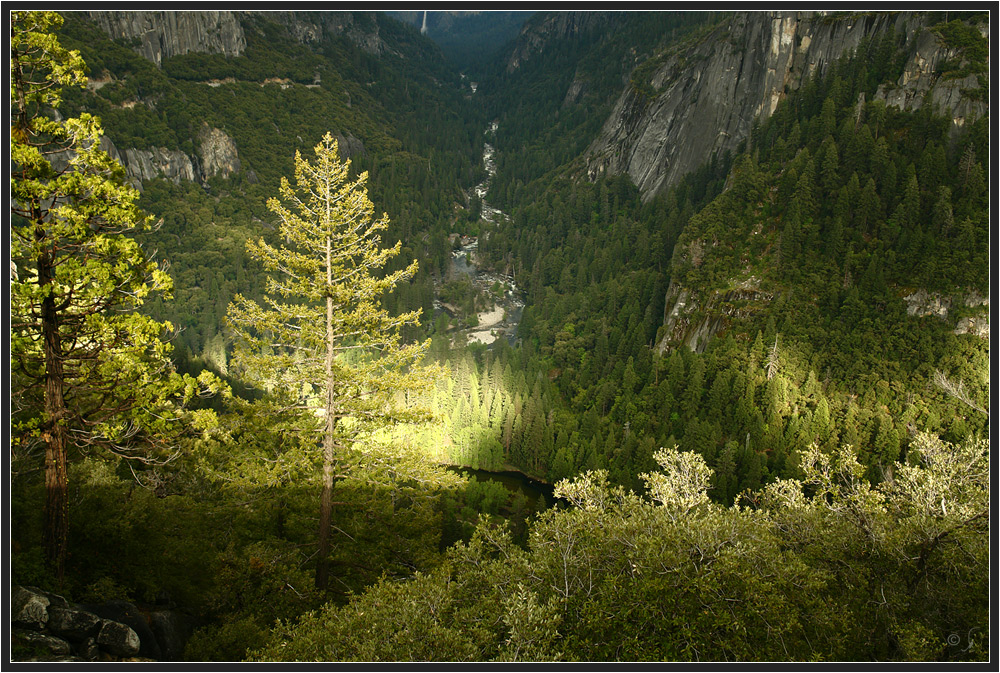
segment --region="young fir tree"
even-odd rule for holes
[[[84,64],[78,52],[62,48],[53,32],[63,21],[57,13],[16,11],[11,13],[11,311],[12,447],[14,459],[30,461],[43,447],[45,484],[44,547],[50,567],[61,582],[67,555],[68,523],[68,463],[73,448],[86,450],[97,445],[125,458],[147,462],[167,459],[158,449],[170,449],[179,431],[191,426],[178,422],[184,402],[209,388],[219,390],[219,382],[207,373],[198,380],[176,374],[170,362],[170,346],[159,339],[171,327],[136,312],[150,292],[170,292],[171,280],[131,236],[151,224],[136,205],[139,193],[125,182],[123,167],[100,149],[100,120],[88,114],[61,120],[57,114],[62,86],[85,86]]]
[[[261,261],[269,274],[263,304],[237,294],[228,311],[237,342],[232,364],[254,383],[312,413],[304,416],[322,437],[322,482],[316,586],[324,590],[328,584],[333,482],[359,454],[369,450],[368,464],[382,460],[370,453],[371,440],[396,423],[422,421],[427,414],[406,403],[405,392],[424,388],[429,382],[428,370],[419,365],[430,342],[404,344],[399,330],[419,323],[419,310],[392,317],[381,305],[379,300],[417,272],[417,261],[403,269],[383,274],[386,263],[400,252],[400,243],[383,249],[380,234],[388,225],[388,216],[373,219],[374,207],[366,192],[367,172],[352,179],[349,174],[350,161],[340,161],[337,141],[328,132],[315,148],[315,164],[295,153],[295,186],[283,177],[278,198],[271,198],[267,205],[280,219],[280,239],[289,246],[274,247],[262,240],[248,242],[249,255]]]

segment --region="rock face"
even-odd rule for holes
[[[915,38],[911,56],[900,79],[895,86],[880,86],[876,94],[876,99],[884,100],[888,105],[907,110],[919,109],[928,94],[934,107],[941,112],[950,108],[954,124],[961,126],[969,119],[981,117],[986,113],[986,102],[971,99],[962,92],[978,89],[979,85],[976,75],[969,75],[963,78],[944,79],[937,76],[938,67],[943,61],[955,58],[958,54],[956,50],[945,48],[931,31],[921,31]],[[988,26],[983,24],[980,29],[988,40]]]
[[[219,53],[228,56],[239,56],[247,46],[244,31],[236,13],[228,11],[89,11],[88,16],[113,38],[137,43],[137,49],[146,58],[160,67],[164,58],[192,52]]]
[[[941,295],[940,293],[929,293],[925,290],[921,289],[908,295],[903,298],[907,306],[907,314],[911,316],[926,316],[931,315],[943,319],[947,318],[949,310],[952,304],[951,297]]]
[[[709,293],[702,299],[672,280],[666,294],[663,326],[655,350],[660,356],[679,346],[684,346],[695,352],[703,352],[712,338],[727,328],[732,318],[745,318],[773,299],[773,294],[760,290],[756,278],[752,277],[725,290]]]
[[[129,148],[120,151],[111,139],[105,136],[101,140],[101,148],[125,167],[127,180],[137,188],[141,189],[143,181],[162,177],[178,184],[183,180],[204,182],[209,178],[217,175],[228,177],[240,171],[241,164],[235,142],[223,131],[204,124],[198,136],[199,155],[193,158],[179,150],[170,150],[166,148],[139,149]]]
[[[514,72],[525,62],[541,51],[551,41],[576,36],[612,22],[621,17],[621,12],[591,11],[576,11],[574,12],[553,12],[528,22],[522,29],[514,49],[507,62],[506,69],[508,73]]]
[[[374,12],[317,11],[310,12],[276,11],[90,11],[85,13],[112,38],[134,43],[138,52],[161,68],[164,59],[177,55],[195,52],[239,56],[246,48],[247,43],[242,20],[247,17],[260,16],[284,25],[295,39],[302,43],[316,42],[326,34],[344,36],[367,52],[377,55],[393,52],[381,35],[378,19]]]
[[[382,37],[378,19],[374,12],[280,12],[271,16],[288,27],[300,42],[314,42],[325,33],[344,37],[366,52],[377,56],[395,52]]]
[[[178,184],[182,180],[195,181],[195,170],[190,158],[184,153],[178,150],[169,150],[165,148],[154,148],[150,150],[142,150],[127,148],[120,161],[125,167],[128,178],[136,183],[159,177],[167,178]]]
[[[354,157],[368,157],[367,151],[362,141],[349,133],[345,136],[339,133],[336,135],[339,151],[342,159],[346,159]]]
[[[950,105],[957,124],[974,114],[984,115],[987,103],[961,97],[962,88],[977,88],[977,82],[941,81],[934,74],[936,64],[950,54],[924,26],[924,17],[911,13],[871,13],[830,17],[818,12],[739,12],[692,46],[664,56],[650,78],[651,93],[629,85],[618,100],[600,134],[587,151],[588,173],[593,180],[603,173],[629,174],[647,201],[708,160],[713,154],[734,150],[749,135],[755,118],[768,118],[786,94],[867,39],[890,30],[906,35],[912,47],[909,64],[897,87],[880,90],[878,96],[895,106],[916,107],[929,90],[935,103]]]
[[[907,306],[907,314],[915,317],[933,316],[942,320],[947,320],[953,307],[964,307],[965,311],[972,311],[974,315],[963,315],[957,319],[954,333],[959,335],[964,334],[971,334],[985,340],[989,340],[989,297],[983,297],[973,290],[960,299],[936,292],[930,293],[922,288],[902,297]]]

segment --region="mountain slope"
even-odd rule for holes
[[[873,97],[896,107],[916,108],[927,94],[941,112],[950,106],[956,125],[984,114],[986,101],[976,94],[963,92],[980,88],[975,72],[961,79],[939,72],[939,65],[962,56],[962,48],[949,45],[946,39],[929,27],[935,19],[926,14],[903,13],[739,12],[721,23],[693,44],[674,46],[653,56],[636,68],[601,132],[587,151],[588,170],[592,179],[601,172],[627,173],[648,199],[698,167],[712,155],[733,151],[749,136],[754,120],[766,120],[789,91],[798,89],[815,75],[821,74],[840,57],[871,41],[896,39],[905,44],[906,69],[880,85]],[[871,54],[883,66],[891,66],[883,60],[893,47],[887,42],[882,54]],[[988,30],[987,24],[979,23],[978,30]]]
[[[386,236],[407,241],[403,257],[421,259],[421,277],[391,299],[407,310],[424,305],[429,318],[433,293],[433,275],[449,262],[448,235],[467,188],[479,180],[483,122],[468,98],[470,91],[434,44],[415,29],[376,13],[326,12],[70,12],[63,34],[67,46],[80,49],[92,72],[88,91],[68,93],[68,112],[86,109],[102,117],[108,148],[122,161],[131,180],[143,189],[143,206],[164,220],[161,229],[146,242],[170,262],[176,285],[176,302],[153,303],[149,309],[183,327],[178,343],[193,355],[209,355],[216,366],[225,367],[220,322],[233,291],[259,291],[259,281],[242,257],[246,239],[269,233],[265,200],[276,193],[280,177],[291,175],[294,152],[308,152],[327,130],[340,138],[341,152],[352,159],[354,170],[371,172],[370,191],[377,207],[388,211],[393,227]]]
[[[651,468],[652,447],[673,445],[702,453],[721,476],[714,495],[729,501],[738,491],[796,471],[793,457],[815,440],[828,447],[844,442],[857,448],[872,478],[907,451],[912,431],[925,430],[956,440],[985,430],[989,419],[936,385],[936,371],[965,385],[977,407],[988,397],[988,207],[987,194],[988,116],[962,119],[931,104],[901,111],[878,95],[886,81],[898,81],[913,59],[913,45],[886,33],[835,60],[790,91],[732,160],[713,160],[660,194],[643,193],[626,175],[586,177],[578,161],[566,163],[514,191],[509,220],[479,249],[498,268],[510,265],[529,296],[520,332],[524,339],[520,360],[552,382],[552,433],[541,441],[542,467],[551,479],[600,465],[621,483],[638,485],[634,475]],[[924,16],[935,31],[962,31],[975,50],[976,17],[946,29]],[[975,72],[975,58],[956,58],[949,66],[960,80]],[[947,69],[937,68],[936,80],[950,82]]]
[[[483,67],[492,61],[497,50],[517,36],[523,24],[535,12],[527,11],[509,11],[489,10],[480,11],[389,11],[389,15],[401,21],[414,25],[439,45],[446,56],[456,67],[476,78]]]

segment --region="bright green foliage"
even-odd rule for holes
[[[138,192],[123,182],[123,168],[100,149],[100,120],[88,114],[66,119],[51,115],[51,109],[60,105],[62,85],[82,86],[86,81],[79,53],[63,49],[51,31],[63,22],[55,13],[17,11],[12,14],[11,138],[11,284],[12,446],[16,460],[36,461],[36,450],[44,445],[46,478],[50,496],[46,506],[46,550],[55,571],[61,576],[66,553],[68,454],[71,447],[103,446],[114,454],[147,462],[166,459],[178,435],[191,426],[181,422],[183,405],[199,394],[220,390],[218,381],[207,372],[197,378],[177,375],[170,361],[170,345],[160,340],[171,328],[137,312],[151,293],[170,293],[171,280],[151,256],[146,256],[132,235],[151,226],[136,204]],[[199,412],[198,419],[208,423],[211,413]]]
[[[229,321],[234,332],[235,350],[232,366],[260,388],[292,400],[321,416],[330,416],[346,421],[338,424],[343,440],[380,431],[388,421],[422,421],[427,415],[406,405],[401,393],[423,387],[428,373],[418,366],[428,343],[402,343],[400,329],[419,320],[419,310],[392,316],[378,302],[389,290],[416,274],[416,264],[382,276],[381,271],[402,245],[383,249],[380,234],[388,225],[387,217],[372,220],[373,207],[365,188],[367,172],[353,179],[348,176],[350,161],[340,162],[337,142],[328,133],[315,149],[317,160],[313,166],[296,153],[296,185],[282,179],[281,200],[272,197],[267,206],[279,217],[281,237],[290,247],[273,247],[262,239],[247,242],[250,256],[261,261],[269,274],[262,304],[238,294],[230,307]],[[327,357],[333,358],[328,370]]]
[[[956,447],[928,435],[920,436],[921,458],[898,473],[896,483],[873,487],[860,477],[863,470],[848,448],[826,455],[815,449],[803,457],[804,481],[782,480],[769,485],[755,500],[727,508],[702,499],[678,518],[670,508],[703,492],[709,470],[697,454],[661,451],[664,470],[646,477],[660,504],[607,484],[605,473],[587,473],[556,488],[573,506],[549,511],[533,525],[528,550],[515,547],[504,532],[482,523],[471,541],[451,549],[449,565],[407,583],[381,582],[345,607],[330,606],[275,628],[273,643],[252,653],[259,660],[494,660],[514,658],[608,661],[678,660],[697,661],[984,659],[988,640],[988,533],[987,446],[975,440]]]

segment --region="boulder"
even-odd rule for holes
[[[112,655],[118,657],[132,657],[140,652],[140,640],[137,634],[130,627],[118,622],[104,619],[102,622],[102,626],[96,640],[98,645]]]
[[[106,620],[110,620],[128,626],[138,637],[140,644],[138,655],[145,658],[160,659],[161,653],[158,643],[143,613],[133,604],[123,600],[113,600],[98,604],[84,604],[80,607]]]
[[[19,630],[14,633],[14,637],[22,644],[32,648],[43,649],[49,654],[53,656],[60,656],[69,655],[71,651],[70,643],[63,639],[53,636],[33,631]]]
[[[101,619],[92,613],[69,608],[53,607],[49,609],[48,629],[54,634],[72,641],[80,641],[97,636],[101,628]]]
[[[48,620],[48,608],[50,604],[50,600],[40,592],[31,588],[16,586],[12,589],[11,600],[12,621],[15,627],[20,627],[39,630],[45,628]]]
[[[89,637],[76,644],[76,651],[79,656],[84,659],[90,661],[96,660],[100,654],[100,649],[95,637]]]
[[[150,627],[159,645],[162,661],[177,661],[182,660],[185,646],[193,631],[194,627],[191,617],[172,610],[162,610],[150,612]]]
[[[49,600],[50,606],[61,607],[65,608],[70,607],[70,603],[63,596],[42,590],[34,586],[25,586],[23,588],[36,594],[43,596]]]

